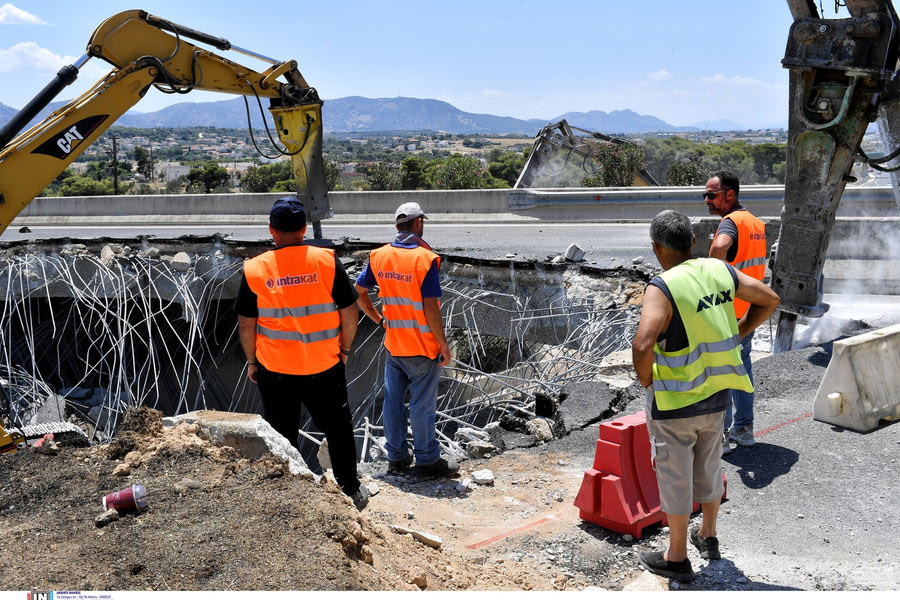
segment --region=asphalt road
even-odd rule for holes
[[[570,244],[575,243],[585,252],[585,260],[603,267],[613,264],[629,263],[639,255],[651,260],[648,223],[543,223],[478,222],[456,223],[427,222],[424,238],[440,252],[494,259],[511,258],[541,260],[565,253]],[[146,225],[136,226],[33,226],[25,233],[11,228],[4,232],[2,238],[3,242],[34,241],[65,238],[80,240],[107,237],[117,239],[132,239],[141,235],[170,239],[188,235],[222,235],[238,241],[264,241],[270,239],[267,227],[257,225],[232,225],[193,223],[184,227]],[[336,241],[348,239],[381,244],[390,241],[396,232],[389,219],[372,218],[372,222],[360,223],[322,222],[323,237]]]

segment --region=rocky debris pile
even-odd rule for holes
[[[256,460],[239,457],[230,447],[212,445],[196,422],[163,427],[159,411],[143,408],[127,412],[122,427],[111,443],[87,448],[62,447],[56,456],[22,451],[0,459],[0,479],[17,484],[0,487],[0,526],[6,541],[0,548],[5,588],[14,589],[181,590],[241,590],[552,589],[552,584],[516,565],[476,562],[443,546],[426,545],[406,533],[398,533],[376,521],[371,509],[360,514],[328,475],[317,484],[312,478],[292,475],[285,461],[268,454]],[[136,484],[146,488],[146,509],[103,511],[103,497]],[[408,528],[432,538],[427,528]]]

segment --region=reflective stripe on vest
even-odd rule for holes
[[[657,343],[654,348],[653,387],[657,405],[660,410],[672,410],[694,404],[724,389],[739,389],[751,392],[753,389],[741,359],[737,322],[730,305],[735,291],[735,283],[727,267],[720,261],[713,259],[691,259],[665,272],[661,276],[669,290],[684,324],[689,346],[680,350],[669,352],[663,351]]]
[[[699,359],[701,354],[705,352],[710,353],[727,351],[738,345],[740,341],[737,336],[733,336],[725,340],[711,343],[702,343],[688,354],[684,355],[673,356],[657,355],[657,362],[662,366],[673,368],[681,368]]]
[[[320,373],[334,366],[339,360],[340,316],[332,297],[332,290],[335,274],[335,258],[332,250],[303,245],[283,247],[263,254],[245,262],[244,271],[249,286],[256,295],[258,308],[256,347],[257,360],[268,369],[277,373],[304,375]]]
[[[440,345],[425,318],[422,285],[433,261],[440,260],[437,254],[423,247],[409,248],[399,248],[388,244],[370,252],[370,269],[377,282],[382,303],[382,311],[386,322],[385,347],[394,356],[423,356],[433,359],[439,354]]]
[[[738,230],[737,252],[734,259],[730,264],[743,273],[760,281],[764,278],[767,249],[765,231],[765,224],[759,219],[746,210],[736,210],[722,218],[732,219]],[[734,305],[736,317],[740,319],[749,309],[749,303],[735,298]]]

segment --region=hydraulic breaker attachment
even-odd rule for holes
[[[789,350],[797,315],[820,318],[829,308],[822,301],[822,277],[824,260],[837,209],[854,162],[860,160],[859,147],[869,123],[875,120],[882,93],[895,75],[900,41],[900,24],[890,0],[847,0],[846,4],[851,16],[845,19],[819,19],[813,2],[788,1],[794,18],[782,63],[790,72],[789,122],[784,204],[779,237],[772,258],[772,286],[782,299],[778,329],[774,351]]]

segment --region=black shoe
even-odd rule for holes
[[[661,576],[670,578],[685,582],[691,582],[696,576],[691,567],[690,561],[687,558],[679,562],[673,562],[669,561],[664,558],[664,552],[660,551],[656,552],[643,552],[639,553],[638,558],[641,565],[648,571]]]
[[[458,474],[460,466],[454,460],[441,458],[437,461],[429,465],[420,466],[416,465],[415,470],[418,475],[429,477],[451,477]]]
[[[356,507],[359,511],[363,510],[367,505],[369,500],[369,492],[366,486],[361,485],[355,494],[349,495]]]
[[[717,537],[713,536],[702,538],[698,535],[699,530],[699,526],[695,526],[691,529],[690,536],[691,543],[697,548],[700,553],[701,557],[710,560],[716,560],[722,558],[719,549],[719,543]]]
[[[413,462],[413,456],[410,452],[403,460],[388,460],[389,464],[387,470],[388,474],[401,474],[409,469]]]

